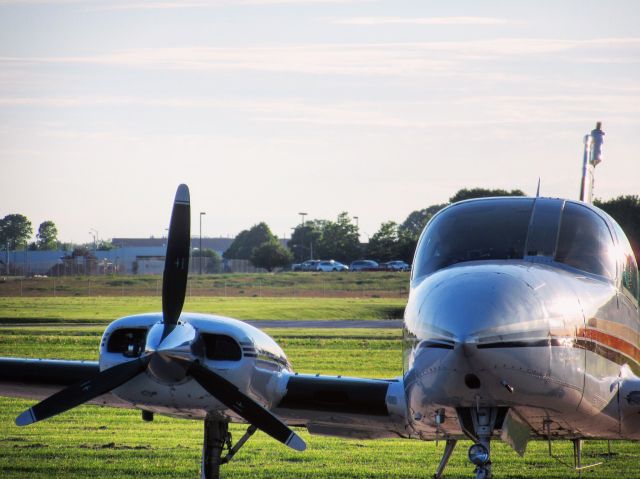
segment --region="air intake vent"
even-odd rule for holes
[[[226,335],[222,335],[203,333],[202,336],[205,346],[205,354],[207,359],[215,360],[234,361],[238,361],[242,359],[242,353],[239,345],[234,339]]]
[[[123,328],[115,331],[110,335],[107,346],[107,351],[110,353],[121,353],[127,357],[138,357],[144,349],[146,340],[147,330],[146,328]]]

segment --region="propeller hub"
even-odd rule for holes
[[[173,384],[181,382],[186,379],[186,371],[189,364],[195,359],[194,346],[198,338],[197,331],[189,323],[165,324],[161,322],[154,325],[149,331],[145,348],[145,354],[151,356],[147,371],[151,377],[164,384]]]

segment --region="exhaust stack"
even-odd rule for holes
[[[592,130],[590,134],[585,135],[584,140],[584,146],[583,167],[580,194],[580,200],[591,204],[593,199],[594,175],[595,168],[602,160],[602,148],[604,141],[604,133],[601,128],[602,123],[597,121],[596,128]]]

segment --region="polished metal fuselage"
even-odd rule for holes
[[[455,410],[467,407],[488,407],[509,408],[528,424],[533,433],[541,436],[622,438],[618,386],[622,378],[638,373],[638,342],[640,321],[636,302],[610,281],[560,265],[508,260],[466,262],[451,266],[414,281],[405,314],[404,349],[404,380],[411,426],[425,440],[439,435],[462,436],[462,431]],[[441,424],[435,423],[438,412],[447,419]]]

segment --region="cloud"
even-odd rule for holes
[[[485,17],[457,16],[459,17],[355,17],[343,19],[337,19],[332,22],[336,24],[373,26],[386,25],[461,25],[465,26],[478,25],[501,25],[513,23],[505,18]]]
[[[566,59],[570,62],[582,61],[576,52],[587,51],[594,57],[605,58],[611,51],[615,51],[614,61],[619,62],[621,58],[637,58],[640,47],[640,37],[625,38],[604,38],[585,40],[506,38],[488,40],[399,43],[323,44],[232,47],[181,47],[128,49],[109,53],[83,56],[19,57],[0,57],[0,68],[21,67],[51,64],[67,64],[120,67],[135,69],[179,70],[200,71],[257,71],[275,73],[402,76],[438,76],[463,74],[475,66],[482,67],[487,61],[541,55],[548,59],[564,53],[572,53]],[[492,68],[493,74],[505,74]]]
[[[544,56],[544,62],[559,58],[570,63],[580,63],[583,57],[577,53],[588,51],[593,58],[605,59],[610,55],[615,63],[624,58],[635,59],[640,53],[640,38],[605,38],[586,40],[507,38],[473,41],[397,43],[333,44],[287,45],[236,47],[183,47],[127,49],[104,54],[75,56],[21,57],[0,57],[0,70],[23,69],[57,64],[84,66],[99,66],[143,70],[232,72],[255,71],[263,73],[325,75],[412,77],[416,78],[473,77],[483,81],[493,78],[497,81],[505,81],[518,73],[508,71],[508,63],[503,63],[500,68],[487,62],[513,59],[520,60],[525,56]]]
[[[9,97],[0,97],[0,108],[21,107],[50,108],[97,108],[108,107],[147,109],[233,110],[242,112],[245,120],[296,125],[309,124],[325,126],[371,127],[412,129],[456,128],[467,127],[488,127],[499,125],[545,124],[575,122],[589,115],[605,112],[609,120],[613,117],[624,118],[624,122],[638,124],[636,113],[640,107],[640,94],[577,95],[498,95],[480,96],[470,94],[452,99],[427,99],[415,101],[315,102],[299,98],[285,98],[265,100],[244,99],[177,97],[147,98],[128,96]]]
[[[338,3],[366,3],[373,0],[188,0],[182,1],[160,0],[140,0],[136,1],[120,0],[0,0],[0,7],[17,5],[24,6],[53,5],[75,5],[89,7],[93,10],[141,10],[164,9],[205,8],[212,8],[225,6],[248,5],[268,5],[291,4],[315,4]]]

